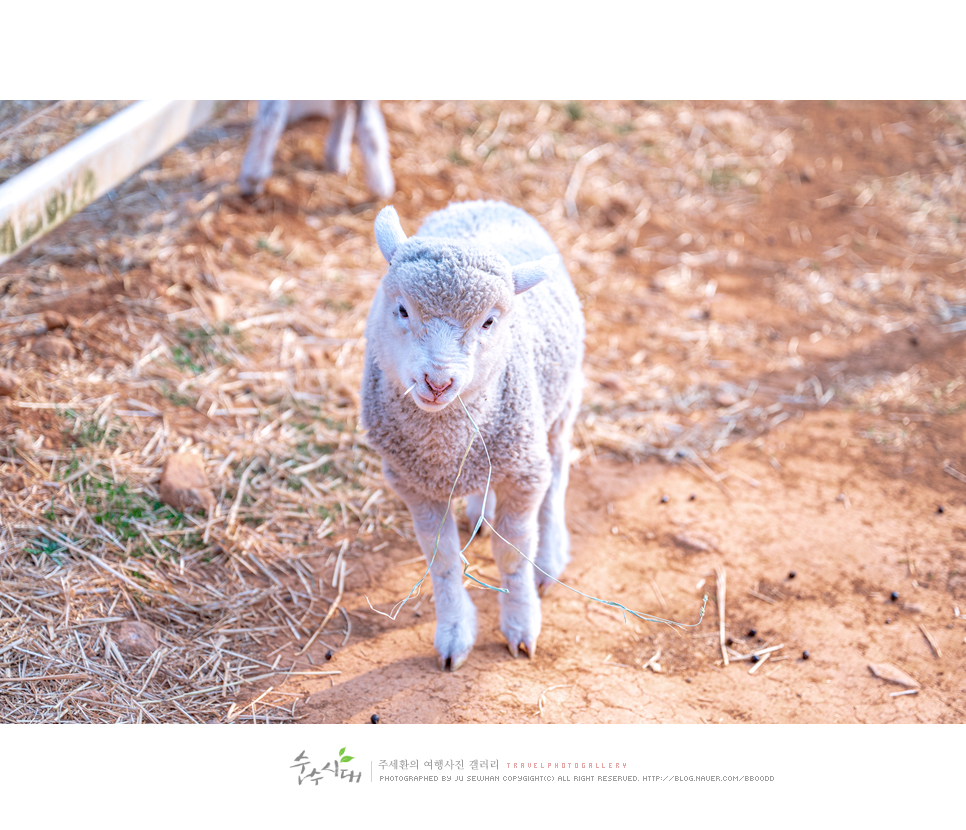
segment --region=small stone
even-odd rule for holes
[[[72,342],[65,338],[48,334],[35,341],[31,348],[32,352],[49,360],[66,360],[76,355],[76,349]]]
[[[122,654],[129,656],[148,657],[159,648],[159,643],[152,627],[145,623],[138,621],[122,622],[113,628],[112,635],[115,642]]]
[[[159,490],[159,495],[162,501],[177,510],[183,512],[195,507],[200,507],[210,514],[216,505],[215,497],[209,486],[204,461],[200,455],[190,452],[185,452],[169,456],[165,462],[161,475]]]
[[[668,503],[669,499],[669,496],[665,494],[666,495],[662,495],[661,499],[661,503]]]
[[[738,403],[740,399],[737,395],[729,392],[719,392],[715,397],[716,404],[721,407],[730,407]]]
[[[599,384],[605,390],[616,393],[625,393],[629,388],[627,383],[621,376],[614,374],[609,374],[600,379]]]
[[[51,310],[43,312],[42,318],[48,331],[67,328],[68,324],[68,319],[63,313]]]
[[[22,384],[21,379],[16,375],[8,371],[0,369],[0,397],[8,396],[12,396]]]
[[[26,480],[23,474],[18,472],[4,477],[0,482],[0,488],[8,492],[18,492],[22,490],[26,487]]]

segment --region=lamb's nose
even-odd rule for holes
[[[447,390],[453,383],[452,377],[443,383],[437,383],[430,379],[427,374],[423,376],[427,385],[433,393],[435,398],[437,397]]]

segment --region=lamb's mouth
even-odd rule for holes
[[[427,389],[421,384],[414,380],[405,391],[405,395],[412,394],[413,401],[417,406],[425,411],[436,412],[440,411],[446,407],[458,397],[458,391],[452,383],[444,390],[437,392],[431,389]],[[425,394],[427,390],[429,394]]]
[[[437,398],[427,397],[421,394],[417,393],[416,397],[418,398],[417,405],[425,410],[434,411],[440,411],[451,403],[456,397],[447,395]]]

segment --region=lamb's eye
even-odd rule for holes
[[[482,328],[484,329],[488,329],[495,323],[494,318],[491,317],[486,320],[483,324]]]
[[[404,306],[400,304],[398,307],[398,312],[401,317],[407,320],[409,316],[407,311]]]

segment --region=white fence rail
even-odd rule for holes
[[[0,264],[34,241],[122,182],[182,140],[215,113],[215,101],[142,101],[125,109],[25,170],[0,186]]]

